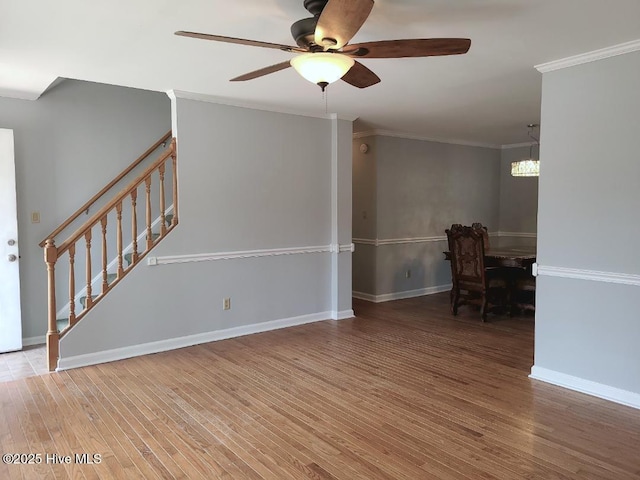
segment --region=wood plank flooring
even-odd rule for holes
[[[3,382],[20,379],[32,376],[41,375],[48,372],[46,360],[46,347],[43,345],[27,346],[20,351],[0,354],[0,383]]]
[[[412,479],[582,479],[619,480],[640,478],[640,413],[633,409],[527,379],[533,359],[533,317],[489,317],[489,323],[481,324],[478,313],[464,307],[455,319],[448,313],[447,294],[377,304],[353,301],[357,319],[322,322],[85,368],[0,383],[0,453],[40,453],[43,462],[36,465],[0,465],[0,479],[72,478],[77,479],[140,478],[265,479]],[[46,453],[63,455],[100,454],[100,464],[46,463]]]

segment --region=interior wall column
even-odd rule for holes
[[[352,304],[352,150],[353,118],[349,119],[331,115],[332,133],[331,203],[332,216],[331,233],[332,256],[331,275],[331,296],[332,318],[336,320],[353,317]]]

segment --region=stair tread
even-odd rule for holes
[[[83,296],[81,297],[80,298],[80,302],[83,307],[86,308],[87,306],[86,302],[88,297],[87,296]],[[92,299],[95,299],[99,296],[97,295],[92,295]]]
[[[129,266],[130,265],[132,264],[133,252],[129,252],[124,254],[123,257]],[[152,233],[152,239],[154,242],[162,235],[159,233],[154,233],[156,232]],[[168,214],[166,218],[170,217],[174,216]],[[170,220],[167,220],[168,223],[170,223]]]

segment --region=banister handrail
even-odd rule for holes
[[[131,164],[97,193],[57,228],[42,240],[39,244],[40,247],[44,247],[47,240],[49,239],[53,239],[73,222],[77,218],[84,212],[88,210],[92,205],[115,185],[136,167],[155,150],[162,144],[171,138],[172,133],[170,130]]]
[[[111,200],[106,204],[62,243],[57,249],[57,256],[59,257],[74,244],[91,228],[95,225],[119,203],[123,199],[135,189],[165,161],[172,156],[176,144],[172,141],[168,150],[164,153],[150,165]]]

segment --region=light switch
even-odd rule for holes
[[[40,223],[40,212],[38,211],[35,211],[31,212],[31,223],[36,224],[36,223]]]

